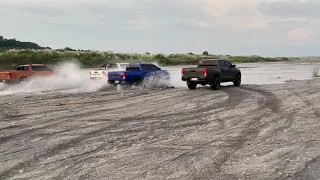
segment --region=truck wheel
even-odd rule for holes
[[[133,84],[134,86],[138,86],[141,85],[142,81],[141,79],[135,79]]]
[[[25,77],[21,77],[19,81],[19,83],[23,83],[27,81],[27,78]]]
[[[233,82],[234,86],[240,86],[241,82],[241,76],[239,75],[238,74]]]
[[[197,85],[196,83],[191,83],[191,82],[187,84],[189,89],[191,90],[195,90]]]
[[[213,84],[211,84],[211,88],[214,90],[219,90],[220,88],[220,78],[219,77],[215,77],[214,80]]]

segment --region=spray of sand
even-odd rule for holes
[[[179,87],[179,88],[183,87],[184,88],[186,87],[186,83],[185,82],[181,80],[181,69],[185,67],[189,67],[187,66],[169,66],[171,67],[166,66],[162,66],[158,65],[155,61],[154,64],[161,68],[161,69],[166,70],[170,73],[170,80],[169,82],[170,86]]]
[[[10,86],[2,84],[0,86],[0,95],[6,95],[24,93],[37,93],[55,91],[81,92],[93,92],[98,91],[108,86],[107,78],[99,80],[90,80],[89,75],[89,70],[82,69],[79,63],[73,62],[65,62],[60,64],[54,69],[57,73],[53,76],[49,77],[40,77],[32,78],[24,83],[14,85]]]
[[[30,93],[59,92],[95,92],[111,86],[107,82],[107,78],[99,80],[90,80],[89,75],[89,69],[82,69],[80,64],[75,61],[71,61],[69,62],[64,62],[58,65],[54,70],[57,72],[56,75],[49,77],[39,77],[33,78],[26,82],[21,84],[13,85],[7,85],[0,82],[0,95],[10,95]],[[170,74],[170,80],[165,80],[155,81],[152,77],[145,80],[144,83],[145,87],[155,88],[170,87],[172,86],[177,87],[186,87],[185,82],[181,81],[181,71],[182,67],[171,67],[161,66],[156,63],[153,63],[162,69],[167,70]],[[118,71],[122,69],[116,70]]]
[[[167,70],[170,75],[170,79],[168,80],[164,78],[158,78],[162,76],[161,75],[160,73],[153,73],[151,74],[143,80],[142,84],[140,85],[143,85],[137,88],[141,88],[141,87],[149,89],[150,88],[158,88],[177,87],[185,87],[185,82],[181,81],[181,71],[182,67],[175,67],[161,66],[156,62],[152,62],[152,64],[154,64],[163,70]]]

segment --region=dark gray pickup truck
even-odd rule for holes
[[[189,89],[193,90],[196,89],[197,84],[200,84],[204,86],[208,84],[211,85],[212,90],[216,90],[220,89],[220,83],[223,82],[232,82],[236,86],[240,86],[241,82],[241,71],[229,62],[225,60],[200,60],[196,68],[184,68],[181,70],[182,78],[181,76],[182,81],[186,81]]]

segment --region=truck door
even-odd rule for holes
[[[24,68],[24,66],[18,66],[16,69],[16,71],[19,73],[13,73],[13,74],[12,78],[18,80],[25,75],[23,74]]]
[[[228,73],[228,69],[229,69],[226,65],[224,60],[219,60],[218,63],[219,61],[220,76],[220,80],[223,81],[228,81],[229,78],[228,75],[229,77]]]
[[[236,74],[235,75],[236,71],[236,68],[231,65],[233,64],[229,63],[231,62],[225,61],[225,65],[227,68],[227,74],[226,72],[228,79],[228,81],[233,80]]]
[[[30,70],[30,66],[28,65],[24,66],[23,67],[23,71],[24,71],[22,76],[28,77],[33,75],[31,71]]]
[[[41,76],[45,76],[51,74],[52,74],[53,70],[50,68],[46,66],[40,65],[32,65],[31,67],[32,75]]]
[[[156,67],[155,65],[149,64],[143,64],[141,65],[143,73],[142,76],[144,77],[151,76],[157,72],[160,68]]]

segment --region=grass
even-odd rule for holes
[[[319,68],[317,67],[318,68],[314,68],[312,73],[313,75],[313,77],[320,77],[319,72]]]
[[[41,50],[15,50],[13,49],[0,52],[0,65],[5,65],[14,67],[21,64],[35,63],[56,64],[68,60],[76,60],[81,63],[85,67],[96,67],[100,66],[105,63],[124,62],[155,62],[161,65],[192,65],[197,64],[198,61],[202,59],[223,59],[228,60],[232,63],[236,63],[267,62],[294,61],[298,59],[292,58],[279,57],[277,58],[272,58],[256,56],[240,56],[218,55],[208,55],[190,54],[192,53],[184,54],[172,54],[168,55],[164,54],[155,54],[153,55],[148,53],[144,54],[130,53],[116,53],[109,51],[71,51],[51,50],[47,49]]]

